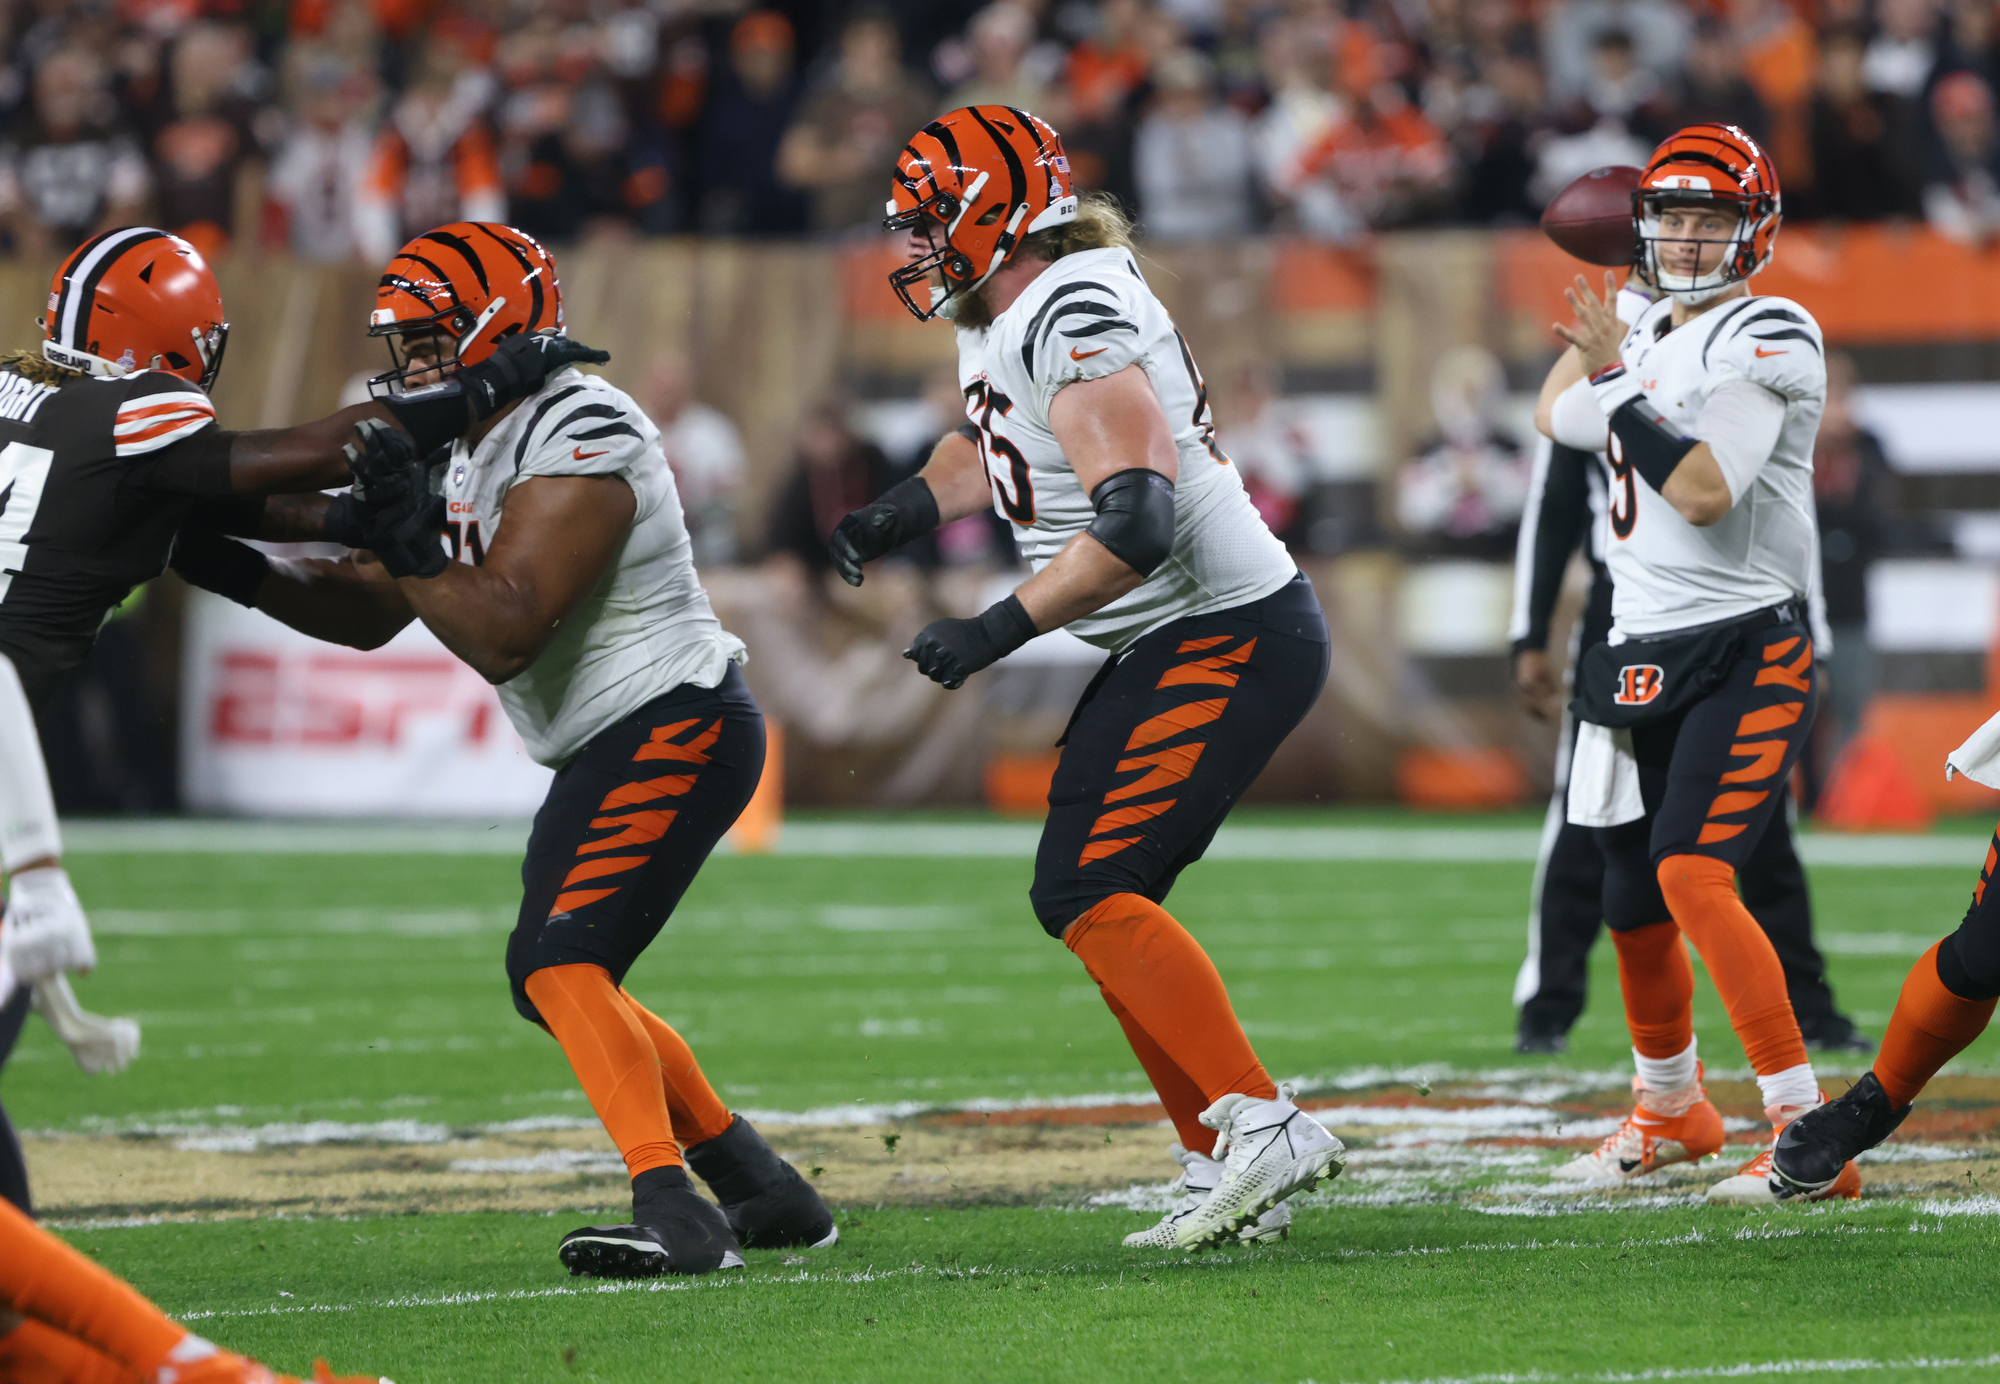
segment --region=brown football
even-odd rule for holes
[[[1567,253],[1588,263],[1610,267],[1624,267],[1633,264],[1639,247],[1633,222],[1632,197],[1642,171],[1629,165],[1598,168],[1578,178],[1559,191],[1543,211],[1540,225],[1549,238]]]

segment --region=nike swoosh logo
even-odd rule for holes
[[[1628,1173],[1641,1165],[1641,1160],[1620,1160],[1620,1167],[1622,1172]]]
[[[586,453],[578,447],[573,449],[573,459],[582,460],[593,458],[607,454],[608,449]]]
[[[1767,350],[1762,348],[1755,348],[1755,355],[1759,358],[1764,358],[1781,354],[1785,354],[1789,351],[1782,349]]]
[[[1069,354],[1073,360],[1079,361],[1104,352],[1107,348],[1099,348],[1086,352],[1079,352],[1076,348],[1072,347]]]

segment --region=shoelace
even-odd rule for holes
[[[1610,1161],[1614,1158],[1622,1164],[1627,1153],[1634,1153],[1642,1161],[1652,1137],[1637,1125],[1633,1117],[1628,1116],[1615,1131],[1604,1139],[1592,1156],[1601,1161]]]

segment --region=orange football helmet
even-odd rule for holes
[[[1686,127],[1660,143],[1643,171],[1633,197],[1642,272],[1661,290],[1699,303],[1731,283],[1748,279],[1769,264],[1782,216],[1780,188],[1775,166],[1767,152],[1739,126],[1711,123]],[[1662,241],[1660,213],[1669,206],[1721,203],[1734,207],[1740,216],[1730,247],[1714,270],[1695,274],[1674,274],[1663,269],[1658,248]]]
[[[490,357],[499,341],[520,332],[560,331],[564,325],[562,299],[553,256],[530,235],[499,223],[463,222],[441,226],[409,241],[391,260],[380,277],[368,335],[388,340],[393,368],[370,381],[372,395],[403,391],[407,378],[435,371],[447,373]],[[438,359],[412,362],[408,349],[411,339],[437,343]]]
[[[200,252],[185,239],[151,227],[127,227],[107,231],[85,242],[64,260],[52,282],[44,316],[37,320],[44,330],[43,355],[54,364],[110,379],[150,369],[170,373],[209,390],[219,372],[229,330],[218,285]]]
[[[1068,160],[1059,135],[1044,121],[1015,107],[988,105],[956,109],[928,123],[909,141],[898,158],[884,228],[890,232],[906,232],[931,223],[942,230],[942,242],[931,254],[893,271],[888,278],[903,302],[919,320],[929,320],[953,300],[976,289],[1004,264],[1026,234],[1074,220],[1078,211]],[[912,292],[935,271],[943,275],[943,288],[932,286],[929,304],[920,308]]]

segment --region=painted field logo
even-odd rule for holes
[[[1620,670],[1614,702],[1621,705],[1638,706],[1649,704],[1660,696],[1664,685],[1663,670],[1657,665],[1627,665]]]

